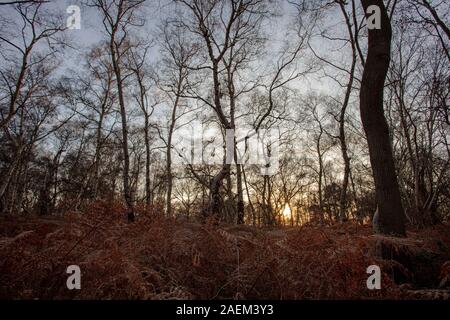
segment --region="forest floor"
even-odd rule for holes
[[[419,231],[411,230],[405,240],[372,235],[371,226],[362,226],[352,223],[333,226],[307,226],[291,228],[258,228],[247,226],[200,224],[140,216],[135,224],[127,224],[120,209],[95,203],[86,213],[69,213],[63,218],[22,217],[8,216],[0,218],[0,298],[5,299],[448,299],[450,295],[450,225],[446,224]],[[68,290],[66,286],[66,267],[77,264],[81,269],[81,290]],[[366,267],[376,264],[382,269],[381,290],[368,290]],[[374,252],[378,243],[388,243],[393,249],[395,260],[380,260]]]

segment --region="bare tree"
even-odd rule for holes
[[[338,134],[331,136],[339,140],[342,157],[344,164],[344,174],[343,174],[341,191],[339,203],[339,219],[341,222],[347,220],[347,198],[349,182],[351,173],[349,152],[348,151],[348,144],[346,136],[347,111],[349,107],[352,92],[354,88],[355,76],[358,53],[358,43],[357,39],[359,31],[359,27],[357,22],[355,1],[351,2],[350,14],[347,10],[346,1],[336,0],[337,5],[338,5],[346,27],[347,37],[343,38],[339,37],[333,37],[322,31],[322,37],[326,40],[332,39],[334,41],[343,42],[350,45],[350,52],[351,58],[350,63],[350,67],[339,66],[339,64],[321,56],[316,52],[310,44],[310,47],[316,57],[328,67],[330,67],[338,72],[344,73],[346,78],[346,84],[342,84],[337,78],[336,73],[328,76],[337,82],[341,86],[345,88],[344,95],[341,101],[336,100],[340,107],[339,113],[333,116],[339,124]]]
[[[223,129],[235,130],[235,121],[236,97],[239,93],[235,92],[233,80],[234,73],[239,69],[241,64],[246,62],[248,54],[253,54],[252,43],[258,41],[257,32],[262,20],[267,14],[267,9],[265,1],[241,1],[233,0],[221,2],[210,2],[202,0],[176,0],[190,11],[192,20],[188,23],[182,22],[188,30],[191,30],[201,38],[206,49],[206,57],[208,64],[200,67],[210,71],[212,78],[212,99],[205,99],[196,94],[190,96],[202,101],[214,110]],[[225,162],[220,170],[210,181],[210,205],[205,213],[212,215],[220,215],[221,209],[221,201],[220,190],[224,179],[230,175],[231,164]],[[241,223],[243,220],[243,200],[242,182],[239,181],[238,219]],[[225,109],[224,104],[225,92],[230,100],[229,113]],[[223,65],[227,71],[224,77],[222,73]]]
[[[9,5],[26,4],[38,4],[47,3],[51,1],[45,0],[18,0],[16,1],[9,1],[0,3],[0,5]]]
[[[167,138],[164,140],[166,145],[166,175],[167,183],[166,206],[166,216],[172,217],[172,202],[173,176],[172,164],[173,142],[173,136],[177,126],[177,122],[186,112],[180,112],[180,106],[182,102],[182,97],[186,94],[188,82],[187,82],[190,70],[191,61],[198,52],[198,48],[196,44],[191,41],[185,31],[179,24],[166,20],[162,28],[162,37],[163,59],[165,67],[162,83],[162,90],[167,93],[171,106],[170,118],[168,127]]]
[[[390,22],[385,5],[382,0],[361,0],[365,13],[370,5],[374,5],[380,8],[381,16],[381,29],[369,29],[369,42],[367,58],[364,68],[360,94],[360,103],[361,119],[367,138],[376,191],[377,213],[374,218],[374,227],[376,232],[390,235],[405,236],[405,216],[400,194],[394,162],[392,147],[390,141],[388,124],[384,115],[383,104],[383,97],[384,85],[389,66],[392,31]]]
[[[16,37],[8,37],[2,34],[0,36],[0,41],[5,43],[16,51],[15,58],[19,57],[18,71],[17,75],[11,76],[7,75],[2,69],[1,76],[8,88],[10,96],[7,108],[7,114],[5,115],[3,109],[1,110],[0,129],[5,128],[15,115],[20,107],[17,103],[21,97],[21,91],[23,87],[27,73],[33,64],[37,64],[41,61],[35,60],[30,65],[30,59],[36,48],[41,43],[46,42],[50,44],[53,42],[61,42],[57,38],[60,33],[65,29],[62,25],[60,20],[55,18],[52,14],[42,9],[44,1],[28,1],[26,2],[16,2],[14,9],[18,14],[23,25],[21,29],[20,34]],[[43,61],[45,60],[55,52],[50,52],[39,58]],[[47,15],[52,18],[43,21],[42,16]],[[4,3],[8,5],[13,3]]]
[[[113,81],[114,73],[105,45],[99,45],[90,50],[86,56],[86,68],[83,68],[81,72],[76,72],[75,78],[65,77],[62,79],[60,88],[68,105],[75,104],[73,107],[77,114],[83,119],[94,123],[95,129],[94,155],[92,164],[90,169],[84,180],[83,186],[80,190],[79,196],[75,208],[80,204],[81,197],[88,187],[92,185],[93,198],[97,199],[101,182],[101,172],[104,147],[111,134],[114,129],[114,125],[108,126],[109,117],[113,112],[113,107],[117,101],[117,97],[113,91]]]
[[[13,6],[12,17],[5,17],[2,11],[2,17],[6,20],[10,18],[18,20],[11,22],[10,29],[1,29],[0,42],[3,46],[0,53],[3,59],[2,69],[0,70],[1,80],[0,112],[1,111],[0,127],[3,143],[9,150],[9,157],[3,160],[5,165],[2,169],[2,178],[0,182],[0,198],[6,201],[6,194],[8,190],[12,191],[12,203],[21,195],[17,193],[18,184],[27,173],[31,159],[30,154],[38,142],[44,140],[53,133],[60,124],[55,123],[53,128],[48,127],[49,123],[55,118],[56,100],[54,83],[50,80],[58,64],[57,51],[63,43],[61,21],[54,13],[43,8],[42,3],[30,3]],[[54,66],[49,65],[52,58]]]
[[[151,150],[150,146],[151,142],[150,132],[151,128],[150,118],[159,102],[158,96],[149,97],[150,90],[154,79],[152,79],[152,71],[151,71],[147,61],[147,56],[150,46],[146,44],[136,43],[129,52],[129,58],[128,67],[133,73],[137,82],[138,90],[134,97],[144,116],[144,133],[145,155],[145,202],[147,207],[150,205],[152,197],[151,192],[150,163],[151,165]]]
[[[123,62],[123,57],[130,48],[129,28],[143,23],[137,19],[135,13],[145,0],[133,0],[129,1],[119,0],[110,1],[98,0],[93,0],[91,6],[96,7],[101,14],[103,23],[105,30],[109,37],[109,47],[117,88],[120,111],[122,122],[122,131],[123,173],[123,185],[125,202],[128,209],[127,217],[129,222],[133,222],[135,218],[133,205],[134,201],[132,189],[130,186],[130,160],[128,142],[128,135],[127,112],[124,89],[124,82],[127,76],[122,72]]]

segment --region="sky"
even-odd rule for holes
[[[80,7],[81,29],[67,30],[67,38],[70,39],[70,46],[64,53],[62,65],[59,73],[66,73],[72,70],[77,70],[83,62],[83,53],[106,37],[99,13],[93,8],[88,7],[85,0],[58,0],[44,6],[51,11],[61,16],[64,21],[70,20],[73,13],[66,10],[73,5]],[[269,41],[267,45],[267,50],[276,52],[284,41],[297,41],[292,36],[293,26],[296,16],[296,12],[293,6],[286,1],[281,1],[281,6],[278,7],[280,16],[269,23],[266,27],[266,32],[269,36]],[[138,13],[145,17],[146,23],[144,27],[140,27],[138,32],[139,36],[146,37],[151,37],[156,34],[159,25],[162,19],[172,14],[173,7],[168,5],[172,1],[168,0],[149,0],[147,5]],[[319,74],[309,75],[305,78],[301,78],[293,82],[292,86],[303,93],[313,91],[317,93],[334,91],[337,84],[323,77]],[[13,18],[18,16],[14,11],[13,6],[0,6],[1,16]],[[317,38],[311,43],[318,52],[327,51],[327,43]],[[327,24],[334,25],[337,20],[338,15],[330,14],[327,18]],[[160,58],[156,49],[151,57],[152,62],[158,67],[157,62]],[[336,58],[341,59],[345,56],[337,53]],[[308,57],[303,57],[302,60],[308,61]],[[269,64],[276,61],[265,61]],[[268,57],[274,57],[277,55],[270,55]],[[154,116],[159,116],[157,111]]]
[[[64,66],[69,69],[78,66],[82,57],[82,53],[88,48],[94,45],[105,38],[101,18],[94,8],[91,8],[86,5],[86,0],[55,0],[50,3],[44,5],[51,11],[61,16],[63,20],[70,20],[72,13],[67,12],[68,7],[76,5],[80,8],[81,28],[70,30],[66,33],[72,48],[67,51],[64,57]],[[269,34],[270,40],[267,45],[267,48],[275,50],[281,45],[282,41],[291,41],[290,37],[285,34],[294,32],[292,27],[295,20],[296,11],[293,5],[283,0],[276,6],[280,15],[277,19],[272,20],[265,31]],[[140,13],[146,20],[145,26],[139,28],[138,36],[153,37],[156,33],[162,19],[173,14],[173,6],[170,5],[171,0],[148,0],[148,5],[143,6]],[[308,77],[307,81],[297,85],[301,92],[311,88],[320,91],[328,91],[334,84],[325,79]],[[13,6],[1,6],[0,11],[2,17],[8,17],[17,21],[18,16],[14,11]],[[318,38],[312,40],[312,44],[319,53],[327,47],[327,43]],[[332,14],[327,17],[327,24],[332,25],[339,20],[339,15]],[[158,53],[156,50],[152,56],[154,62],[158,61]],[[1,3],[7,0],[0,0]]]

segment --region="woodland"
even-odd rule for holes
[[[449,169],[450,1],[444,0],[23,0],[0,2],[0,299],[272,299],[276,300],[331,299],[450,299],[450,178]],[[68,266],[75,265],[81,270],[81,288],[72,290],[66,286]],[[375,265],[381,269],[381,288],[367,288],[368,267]]]

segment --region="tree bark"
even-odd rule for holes
[[[222,185],[223,181],[230,173],[230,164],[224,164],[222,168],[218,174],[211,180],[210,185],[210,194],[209,207],[207,211],[207,215],[212,216],[220,216],[222,211],[222,198],[220,194],[220,189]]]
[[[237,187],[237,197],[238,195],[237,204],[237,224],[244,224],[244,208],[245,210],[243,195],[242,173],[243,168],[241,164],[236,163]]]
[[[370,5],[379,6],[381,14],[381,29],[369,29],[368,53],[363,75],[360,96],[360,108],[362,124],[366,134],[376,191],[376,199],[378,207],[378,224],[377,229],[379,233],[388,235],[405,236],[405,216],[400,194],[394,163],[392,147],[390,142],[388,125],[384,114],[383,103],[383,97],[384,85],[390,62],[390,55],[392,32],[390,22],[385,5],[382,0],[361,0],[365,13]]]

